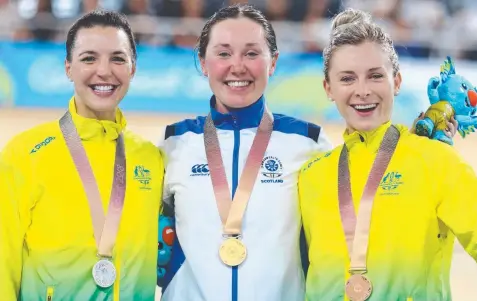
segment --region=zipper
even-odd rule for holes
[[[234,141],[232,169],[232,200],[234,196],[238,185],[239,176],[238,178],[238,165],[240,145],[240,130],[237,124],[237,120],[235,116],[232,116],[233,121],[234,133]],[[232,301],[238,301],[238,266],[233,266],[232,269]]]
[[[54,289],[54,288],[50,286],[51,287],[47,287],[46,297],[46,301],[53,301]]]

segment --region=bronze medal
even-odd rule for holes
[[[364,301],[368,299],[371,295],[372,291],[372,284],[370,280],[365,276],[361,274],[355,274],[351,275],[346,284],[345,289],[346,294],[351,301]]]

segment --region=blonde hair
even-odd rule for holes
[[[332,29],[329,43],[325,48],[323,52],[324,64],[324,72],[326,81],[329,81],[329,71],[331,58],[335,50],[344,45],[358,45],[364,42],[375,42],[382,46],[382,48],[388,55],[393,67],[393,75],[395,76],[399,71],[399,67],[398,56],[394,48],[393,42],[389,35],[379,26],[373,22],[370,14],[363,11],[349,8],[343,11],[334,17],[332,24]]]

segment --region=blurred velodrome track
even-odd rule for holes
[[[58,119],[62,115],[63,111],[59,110],[36,109],[10,109],[0,108],[0,149],[15,135],[20,132],[46,121]],[[465,253],[459,245],[456,245],[452,267],[452,274],[451,279],[454,301],[477,301],[477,265],[472,258]],[[161,132],[161,127],[168,123],[176,121],[188,116],[168,116],[152,114],[142,114],[127,112],[126,117],[128,121],[128,126],[131,130],[156,143]],[[464,140],[457,136],[455,146],[468,162],[477,170],[477,132]],[[325,129],[332,140],[336,144],[341,142],[341,135],[343,128],[333,125],[324,125]],[[156,299],[159,300],[159,293]]]

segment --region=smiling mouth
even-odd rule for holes
[[[241,80],[243,81],[225,81],[224,84],[232,88],[242,88],[247,87],[252,84],[252,81],[245,81]]]
[[[379,104],[373,103],[375,104],[363,104],[351,105],[356,111],[364,113],[370,112],[376,109],[378,105]]]
[[[120,85],[104,84],[96,84],[94,85],[89,85],[89,86],[93,91],[94,93],[101,94],[110,94],[114,92],[119,86]]]

